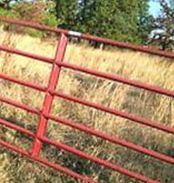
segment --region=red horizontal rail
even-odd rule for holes
[[[118,138],[116,137],[112,137],[101,132],[90,128],[86,126],[80,125],[80,126],[75,123],[65,120],[64,120],[60,118],[52,117],[54,116],[45,115],[46,117],[56,121],[59,122],[63,123],[66,125],[73,124],[73,127],[77,127],[78,130],[80,128],[81,131],[87,132],[93,135],[100,137],[109,141],[113,143],[118,144],[124,146],[128,148],[130,148],[138,152],[143,153],[158,159],[164,161],[168,163],[174,164],[174,159],[170,157],[160,153],[154,152],[156,151],[149,150],[138,145],[136,145],[132,143],[126,141]],[[2,99],[5,102],[15,106],[26,110],[30,110],[31,112],[39,114],[38,113],[38,111],[34,109],[29,108],[29,107],[24,105],[17,102],[10,100],[5,101],[7,100]],[[62,95],[63,94],[59,95],[62,96]],[[162,125],[161,126],[164,128]],[[1,97],[0,99],[1,100]]]
[[[163,51],[157,49],[153,47],[144,46],[144,45],[141,46],[129,43],[114,41],[110,39],[102,38],[95,36],[90,35],[88,34],[84,34],[67,30],[62,29],[58,28],[50,28],[49,26],[41,25],[37,23],[32,22],[28,22],[14,19],[5,17],[4,16],[0,16],[0,21],[12,24],[21,25],[19,26],[29,27],[41,30],[54,32],[59,34],[62,33],[68,36],[68,35],[72,36],[79,37],[86,40],[92,40],[97,42],[106,44],[119,47],[133,50],[151,54],[165,57],[173,59],[174,58],[174,54],[173,52]]]
[[[32,83],[19,80],[14,78],[15,77],[8,76],[4,74],[0,74],[0,79],[3,79],[8,81],[11,82],[21,85],[27,87],[37,90],[44,92],[46,91],[46,87],[43,87]]]
[[[84,100],[78,99],[80,98],[70,96],[59,92],[50,92],[53,94],[59,97],[75,102],[80,103],[80,104],[95,108],[100,110],[106,112],[122,117],[139,123],[147,126],[151,127],[170,133],[174,134],[174,129],[170,127],[159,124],[156,122],[149,120],[148,120],[145,118],[125,112],[120,111],[108,108],[101,105],[90,102]],[[28,111],[37,114],[39,114],[39,111],[30,107],[27,107],[26,105],[18,103],[9,99],[5,99],[4,97],[0,97],[0,101],[10,104]],[[32,88],[36,89],[35,85],[22,82],[22,85],[26,86],[31,85],[32,85]],[[2,78],[6,79],[8,78],[9,81],[14,81],[14,77],[12,80],[7,77],[8,76]],[[16,83],[20,83],[21,85],[21,81],[15,80]],[[45,90],[45,88],[40,88],[39,86],[39,89]],[[1,78],[1,73],[0,76]],[[37,87],[38,89],[38,86]]]
[[[156,122],[149,120],[148,120],[145,118],[125,112],[120,111],[111,109],[107,107],[105,107],[101,105],[90,102],[84,100],[78,99],[80,98],[70,96],[59,92],[50,92],[53,94],[59,97],[75,102],[80,103],[80,104],[95,108],[100,110],[106,112],[131,120],[147,126],[155,128],[159,130],[161,130],[170,133],[174,134],[174,129],[170,127],[159,124]],[[39,111],[37,110],[20,103],[15,101],[13,101],[9,99],[5,99],[4,97],[0,97],[0,101],[4,102],[20,108],[36,114],[39,114]],[[26,86],[24,83],[22,84],[25,86]],[[34,85],[31,86],[34,88],[36,88],[32,86]]]
[[[97,77],[99,77],[110,80],[118,82],[132,86],[147,90],[153,92],[154,92],[171,97],[174,97],[174,91],[171,91],[166,89],[160,88],[162,87],[155,86],[148,84],[143,83],[135,80],[125,79],[125,78],[115,74],[110,74],[97,71],[83,67],[72,64],[70,64],[66,62],[61,62],[63,63],[59,63],[59,66],[63,66],[63,67],[78,71],[88,74],[93,75]]]
[[[9,143],[4,141],[0,139],[0,145],[2,145],[2,146],[11,150],[15,152],[17,152],[22,155],[29,156],[29,153],[22,149],[14,146]]]
[[[47,139],[49,138],[43,137],[45,138],[40,139],[44,142],[48,144],[50,144],[58,148],[64,149],[64,150],[74,154],[78,156],[86,159],[96,163],[113,170],[125,175],[130,176],[128,177],[134,178],[143,182],[154,183],[158,183],[158,181],[156,181],[141,175],[127,170],[117,165],[115,165],[109,162],[87,154],[81,151],[69,146],[58,142],[54,142],[54,141]]]
[[[51,32],[60,33],[58,34],[62,33],[66,35],[67,35],[69,31],[67,30],[55,28],[52,28],[48,26],[42,24],[42,25],[37,23],[25,21],[12,19],[13,18],[3,17],[5,16],[0,16],[0,21],[5,22],[11,24],[13,24],[21,26],[28,27],[36,29],[43,31],[47,31]]]
[[[79,98],[75,97],[65,94],[64,94],[60,92],[50,92],[53,94],[58,97],[74,102],[90,107],[94,108],[98,110],[112,114],[126,119],[136,122],[140,124],[155,128],[162,131],[174,134],[174,128],[169,127],[158,123],[159,122],[152,121],[142,117],[130,113],[117,110],[106,107],[102,105],[91,102],[86,101]]]
[[[40,111],[31,107],[29,107],[29,106],[16,101],[9,99],[8,99],[4,97],[0,96],[0,101],[5,103],[19,108],[27,111],[32,113],[37,114],[39,115],[40,113]]]
[[[15,54],[26,57],[33,59],[40,60],[38,61],[43,61],[49,63],[53,63],[53,59],[42,56],[37,55],[32,53],[24,52],[26,51],[19,50],[12,48],[6,47],[8,46],[0,45],[0,51],[9,52],[7,53]]]
[[[102,38],[94,36],[83,34],[81,37],[84,39],[89,40],[93,40],[97,42],[106,44],[118,47],[132,50],[137,51],[144,53],[165,57],[171,59],[173,59],[174,57],[174,53],[172,52],[167,51],[163,51],[151,46],[138,45],[124,42],[109,40],[111,39]]]
[[[49,118],[59,123],[70,126],[70,122],[71,124],[72,122],[71,127],[76,128],[87,133],[89,133],[96,136],[109,141],[113,143],[118,144],[127,148],[131,149],[140,153],[142,153],[150,156],[159,160],[163,161],[167,163],[174,164],[174,158],[168,156],[164,154],[156,152],[157,151],[150,150],[139,145],[134,144],[128,141],[126,141],[115,136],[106,135],[106,134],[88,127],[83,125],[79,125],[71,121],[66,120],[52,116],[46,115]]]
[[[55,91],[60,72],[62,67],[88,74],[94,76],[114,81],[146,90],[171,97],[174,97],[174,91],[173,91],[149,84],[129,79],[125,79],[124,77],[114,74],[109,74],[68,63],[63,61],[64,54],[66,49],[67,40],[67,36],[73,36],[88,40],[90,40],[119,47],[152,54],[174,59],[174,54],[170,52],[166,52],[147,47],[130,44],[97,37],[76,32],[61,29],[57,29],[29,22],[14,20],[0,16],[0,20],[5,22],[37,29],[42,30],[51,31],[62,35],[61,36],[54,59],[34,54],[8,47],[4,45],[0,45],[0,51],[4,51],[12,54],[16,54],[22,56],[52,64],[52,69],[49,82],[48,87],[41,86],[29,82],[21,81],[5,74],[0,74],[0,78],[24,86],[44,92],[45,96],[45,100],[42,111],[40,111],[34,108],[16,101],[0,96],[0,101],[38,115],[40,116],[40,120],[36,134],[34,134],[28,130],[12,123],[6,120],[0,118],[0,124],[30,136],[35,140],[31,154],[6,142],[0,140],[0,144],[31,159],[53,168],[85,183],[91,183],[95,182],[88,177],[74,172],[66,168],[51,162],[44,158],[40,158],[40,154],[42,143],[46,143],[74,154],[80,157],[91,161],[105,167],[119,172],[130,177],[143,182],[153,183],[157,183],[158,181],[153,180],[142,175],[128,170],[118,165],[115,165],[109,162],[87,154],[74,148],[61,143],[50,140],[44,136],[47,127],[47,123],[49,119],[76,129],[103,139],[115,144],[118,144],[143,154],[145,154],[167,163],[174,164],[174,158],[168,156],[132,143],[127,141],[92,128],[90,127],[57,117],[50,114],[53,100],[55,96],[86,106],[124,118],[168,133],[174,134],[174,128],[169,127],[133,114],[109,108],[99,104],[91,102]]]
[[[51,162],[44,158],[41,158],[35,157],[34,160],[39,162],[50,167],[55,169],[56,170],[65,174],[72,177],[77,180],[84,183],[97,183],[97,181],[92,180],[90,177],[76,173],[77,172],[71,171],[71,170],[67,168]]]
[[[0,145],[11,150],[24,156],[25,156],[30,159],[38,162],[42,164],[50,167],[55,169],[56,170],[65,174],[74,178],[75,179],[80,181],[84,183],[97,183],[89,178],[89,177],[82,175],[79,174],[74,172],[67,168],[54,163],[48,161],[47,159],[43,158],[35,157],[31,157],[31,155],[27,152],[10,144],[11,143],[8,143],[2,140],[0,140]]]
[[[10,128],[14,130],[16,130],[26,134],[27,135],[33,137],[35,136],[33,133],[28,130],[24,129],[24,128],[14,124],[1,118],[0,119],[0,124]]]

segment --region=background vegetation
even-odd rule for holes
[[[35,1],[15,0],[0,0],[0,15],[4,15],[37,22],[51,26],[56,26],[67,29],[88,33],[99,36],[118,40],[123,41],[141,44],[151,44],[157,46],[162,49],[173,49],[174,41],[174,25],[173,27],[174,15],[173,0],[126,0],[122,1],[118,0],[73,0],[69,1],[65,0],[39,0]],[[149,11],[149,1],[158,1],[161,6],[161,13],[156,17],[152,16]],[[33,33],[34,36],[43,36],[38,33]]]
[[[148,1],[134,1],[126,0],[120,3],[120,1],[113,1],[112,5],[109,1],[82,1],[78,3],[75,1],[60,1],[35,1],[31,2],[19,1],[15,3],[8,1],[0,1],[0,14],[33,21],[52,26],[57,26],[90,33],[101,36],[137,43],[147,43],[151,30],[156,29],[154,22],[158,25],[159,17],[155,18],[149,15],[148,10]],[[57,87],[57,90],[107,106],[140,115],[149,119],[156,120],[160,123],[174,127],[174,102],[173,98],[167,97],[149,92],[143,90],[102,79],[64,69],[61,73],[60,81]],[[66,59],[71,63],[80,65],[105,72],[118,74],[127,78],[139,80],[160,86],[174,91],[174,63],[166,58],[158,57],[122,49],[108,50],[95,49],[87,44],[75,44],[71,43],[68,47],[66,55]],[[121,165],[129,169],[143,174],[154,179],[158,179],[163,183],[174,183],[174,167],[170,165],[119,146],[105,142],[98,138],[92,137],[86,134],[58,124],[53,121],[49,121],[48,130],[46,134],[50,138],[67,144],[83,151],[87,153]],[[174,138],[173,136],[132,122],[127,120],[57,98],[55,98],[52,109],[52,113],[63,118],[73,120],[78,123],[82,123],[138,144],[150,149],[173,156]],[[73,183],[75,181],[63,176],[52,170],[38,165],[25,159],[8,152],[2,148],[0,150],[0,177],[2,183],[50,183]],[[87,175],[102,183],[132,183],[137,182],[117,173],[103,168],[97,165],[66,152],[49,146],[44,146],[42,150],[42,156],[69,168],[77,172]],[[48,33],[44,33],[30,29],[23,29],[19,27],[9,27],[9,25],[2,25],[0,32],[1,35],[0,44],[45,56],[53,57],[55,52],[56,38],[42,41],[42,37],[50,37]],[[51,66],[31,59],[9,54],[4,52],[0,52],[0,73],[7,74],[23,80],[46,86],[48,82]],[[0,80],[0,95],[40,109],[44,98],[42,93],[2,80]],[[39,117],[26,112],[1,103],[0,104],[0,116],[12,122],[35,132]],[[1,126],[0,131],[0,138],[25,149],[32,148],[32,139],[12,130]],[[166,24],[169,15],[168,12],[173,12],[172,8],[165,10],[170,6],[164,1],[160,1],[163,8],[163,16],[160,17],[166,20],[161,22],[163,30],[158,36],[167,34],[166,45],[171,38],[165,28],[172,24]],[[154,38],[155,42],[152,39],[150,43],[161,46],[161,42]],[[166,46],[165,49],[170,48]]]

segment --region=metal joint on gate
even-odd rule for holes
[[[69,31],[69,33],[67,33],[71,36],[80,37],[82,36],[82,33],[74,31]]]

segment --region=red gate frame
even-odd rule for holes
[[[0,79],[2,79],[22,85],[45,93],[45,97],[42,112],[36,109],[15,101],[0,96],[0,101],[25,110],[32,113],[40,116],[40,118],[36,134],[35,134],[28,130],[11,123],[8,121],[0,118],[0,124],[21,132],[33,138],[34,142],[32,152],[28,152],[24,150],[14,146],[7,142],[0,140],[0,145],[40,163],[46,165],[55,169],[82,182],[89,183],[96,182],[88,177],[74,172],[67,168],[49,161],[39,156],[43,143],[49,144],[74,154],[80,157],[91,161],[95,163],[123,174],[135,179],[143,182],[154,183],[160,182],[158,180],[154,180],[142,175],[128,170],[120,166],[87,154],[70,146],[57,142],[51,140],[45,137],[45,133],[49,119],[53,120],[60,124],[66,125],[84,132],[94,136],[99,137],[114,144],[118,144],[133,150],[150,156],[159,160],[174,165],[174,158],[168,156],[164,154],[153,151],[119,138],[97,130],[90,127],[57,117],[53,116],[50,112],[54,96],[61,98],[106,112],[118,116],[128,119],[134,122],[160,130],[174,135],[174,128],[163,125],[156,121],[152,121],[134,114],[113,109],[91,102],[87,101],[59,92],[55,91],[59,78],[61,68],[66,68],[78,71],[102,78],[103,78],[129,85],[174,98],[174,92],[160,87],[137,81],[123,78],[123,77],[113,74],[104,73],[72,64],[64,61],[64,56],[68,42],[68,36],[72,36],[87,40],[91,40],[110,45],[142,52],[174,59],[174,54],[171,52],[166,52],[143,46],[139,46],[127,43],[120,42],[88,35],[66,30],[53,28],[35,23],[15,20],[0,16],[0,21],[12,24],[34,28],[41,30],[50,31],[61,35],[58,44],[56,54],[54,59],[41,56],[29,53],[2,45],[0,45],[0,51],[6,52],[23,56],[52,64],[52,70],[48,86],[46,88],[29,82],[22,81],[0,73]]]

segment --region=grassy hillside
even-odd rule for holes
[[[63,68],[57,89],[65,93],[91,101],[99,103],[112,108],[130,112],[167,125],[174,127],[174,99],[140,89],[107,80],[98,78]],[[81,45],[70,44],[68,47],[65,60],[71,63],[83,66],[105,72],[118,74],[127,78],[139,80],[160,86],[167,89],[174,90],[174,61],[164,58],[127,50],[119,49],[111,51],[95,49],[91,48],[86,45]],[[54,122],[50,120],[47,135],[51,138],[62,142],[88,153],[107,160],[113,163],[117,163],[131,170],[138,172],[165,183],[174,183],[174,167],[170,165],[119,146],[104,141],[73,129],[62,125],[58,125]],[[174,136],[158,131],[106,113],[87,107],[57,98],[55,98],[52,113],[66,119],[71,119],[78,123],[83,123],[95,128],[118,136],[122,138],[143,146],[147,148],[171,155],[174,147]],[[68,183],[73,181],[47,168],[42,168],[38,165],[0,149],[0,172],[1,182],[30,183],[54,182],[59,183]],[[42,155],[52,160],[70,168],[75,171],[88,175],[102,183],[128,183],[137,182],[118,173],[104,169],[95,164],[60,150],[57,150],[52,147],[43,146]],[[2,52],[0,52],[0,73],[7,74],[18,78],[45,86],[47,85],[51,68],[51,65],[34,60]],[[45,56],[53,57],[57,45],[56,41],[50,41],[44,42],[39,39],[0,31],[1,35],[0,44],[6,45],[33,53]],[[0,96],[5,96],[38,109],[41,109],[44,97],[42,93],[6,81],[0,80]],[[38,116],[29,114],[25,111],[0,103],[0,116],[33,131],[37,128]],[[26,145],[22,147],[27,149],[32,146],[32,140],[2,126],[0,130],[0,137],[8,141],[20,146],[22,141]]]

